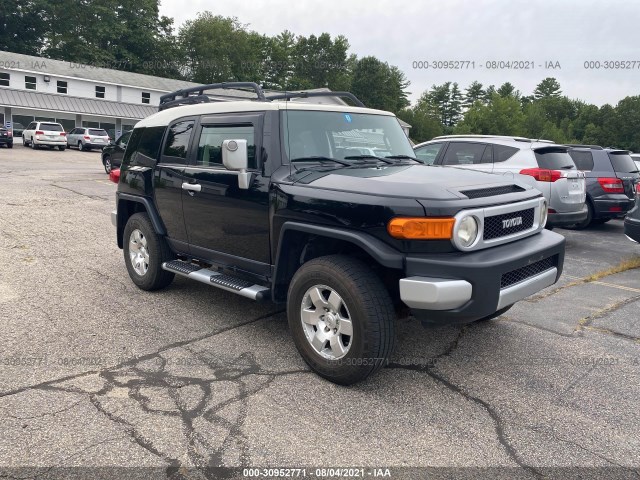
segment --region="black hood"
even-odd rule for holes
[[[428,200],[458,200],[468,198],[460,191],[506,186],[517,184],[523,191],[533,189],[529,185],[518,183],[493,174],[453,168],[421,165],[382,165],[384,166],[359,168],[349,167],[332,169],[328,172],[322,168],[293,173],[292,178],[297,185],[304,184],[317,188],[347,192]]]

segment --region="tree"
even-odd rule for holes
[[[561,96],[561,90],[560,85],[556,79],[552,77],[547,77],[538,84],[533,94],[535,99],[554,97],[556,98]]]
[[[496,93],[502,97],[506,97],[511,96],[516,98],[520,98],[520,93],[510,82],[506,82],[498,88]]]
[[[611,144],[615,142],[615,146],[634,151],[640,151],[640,96],[631,96],[625,98],[618,103],[615,109],[615,120],[614,125],[617,137]]]
[[[463,107],[466,109],[470,108],[476,101],[482,101],[485,97],[485,92],[482,84],[477,81],[473,81],[467,88],[464,95]]]
[[[41,46],[44,42],[47,24],[45,19],[47,3],[45,0],[26,0],[18,2],[0,2],[0,50],[30,55],[41,55]]]
[[[494,94],[491,100],[487,105],[483,105],[477,102],[464,114],[464,119],[454,128],[454,133],[466,134],[509,135],[519,136],[524,134],[524,122],[525,118],[521,108],[519,100],[513,97],[504,97]]]
[[[404,75],[398,68],[381,61],[374,57],[370,56],[358,60],[353,67],[353,73],[351,83],[351,91],[368,107],[398,112],[409,105],[406,89],[409,84]]]

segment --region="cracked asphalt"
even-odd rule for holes
[[[221,467],[307,467],[307,476],[318,476],[315,467],[389,467],[392,478],[640,478],[640,350],[640,270],[629,270],[589,282],[584,279],[640,254],[640,247],[624,238],[620,220],[580,232],[557,230],[568,238],[565,273],[557,285],[519,304],[497,320],[460,327],[424,329],[412,318],[398,320],[398,341],[392,364],[366,382],[347,388],[333,385],[310,373],[292,344],[283,310],[179,278],[166,291],[151,293],[139,291],[129,280],[110,220],[115,188],[102,169],[99,152],[28,150],[19,144],[0,153],[0,478],[247,478],[241,470],[217,470]]]

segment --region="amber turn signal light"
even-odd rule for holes
[[[455,219],[450,217],[438,218],[395,218],[390,221],[387,226],[388,233],[393,237],[399,239],[414,239],[418,240],[437,239],[451,239],[453,235],[453,228],[455,223]]]

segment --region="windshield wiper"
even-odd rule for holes
[[[328,161],[340,164],[345,166],[349,166],[353,165],[349,162],[346,162],[341,160],[329,157],[323,156],[308,156],[306,157],[300,157],[292,159],[291,162],[296,162],[313,161],[324,162]]]
[[[387,156],[384,158],[391,159],[407,159],[415,161],[419,163],[424,163],[417,159],[417,158],[406,155],[389,155],[391,156]]]
[[[361,160],[372,159],[379,160],[385,163],[389,164],[393,164],[393,162],[388,160],[385,158],[372,155],[357,155],[355,156],[348,156],[344,157],[346,161],[347,160]]]

